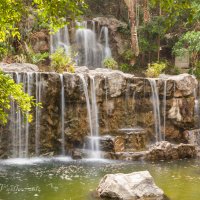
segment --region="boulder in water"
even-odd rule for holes
[[[100,182],[98,187],[97,189],[98,197],[105,199],[126,200],[163,200],[165,199],[164,194],[164,193],[160,188],[156,186],[152,177],[148,171],[142,171],[138,172],[134,172],[129,174],[121,174],[123,173],[115,174],[109,174],[104,176]]]

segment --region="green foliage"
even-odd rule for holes
[[[32,64],[38,64],[44,61],[49,57],[49,53],[47,52],[43,52],[45,53],[33,53],[29,54],[29,59]]]
[[[164,63],[153,63],[148,65],[148,69],[146,71],[146,76],[151,78],[155,78],[159,76],[166,67],[166,64]]]
[[[129,49],[125,51],[122,55],[124,59],[124,60],[129,62],[134,58],[134,54],[132,49]]]
[[[115,58],[110,57],[109,58],[105,58],[103,62],[104,67],[111,69],[117,69],[118,67],[118,63],[113,59]]]
[[[131,36],[130,26],[126,27],[128,28],[122,27],[118,27],[117,31],[122,34],[129,37]]]
[[[179,40],[175,45],[173,49],[173,53],[176,55],[181,56],[183,56],[185,52],[189,51],[189,52],[193,66],[197,63],[199,55],[200,55],[200,31],[190,31],[188,32],[182,36]]]
[[[8,53],[8,49],[6,43],[2,42],[0,42],[0,60],[2,60]]]
[[[27,62],[27,58],[26,55],[22,54],[18,54],[20,55],[15,55],[14,57],[14,61],[17,63],[26,63]]]
[[[195,66],[195,67],[190,69],[189,73],[195,75],[198,80],[200,80],[200,61],[198,61]]]
[[[165,68],[165,73],[168,74],[173,75],[177,75],[181,74],[180,68],[176,67],[177,66],[167,65],[166,70]]]
[[[23,89],[21,84],[16,84],[12,78],[8,75],[5,75],[1,70],[0,73],[0,122],[1,124],[5,124],[7,123],[8,115],[11,105],[10,107],[11,100],[17,103],[19,109],[28,121],[31,121],[32,119],[32,115],[29,115],[28,112],[30,112],[33,106],[35,106],[34,100],[33,97],[23,92]]]
[[[47,1],[41,0],[34,0],[30,1],[20,0],[16,1],[10,0],[1,0],[0,3],[0,42],[6,41],[9,37],[16,38],[20,38],[20,33],[19,31],[20,23],[30,15],[30,10],[37,15],[38,21],[40,21],[44,24],[48,25],[48,29],[51,31],[55,31],[62,27],[67,23],[66,18],[67,14],[68,20],[73,19],[77,16],[79,16],[82,14],[82,10],[86,7],[84,0],[50,0],[52,1],[46,0]]]
[[[120,70],[127,73],[131,71],[132,70],[132,66],[131,65],[126,63],[122,63],[121,65],[120,63],[120,67],[119,65]]]
[[[149,52],[157,52],[158,48],[157,39],[159,35],[160,39],[163,39],[166,33],[166,28],[165,17],[163,16],[154,16],[156,17],[152,17],[151,21],[150,21],[139,28],[138,32],[139,36],[139,42],[140,50],[142,53]]]
[[[183,19],[186,23],[192,21],[194,17],[194,7],[192,6],[192,2],[194,2],[197,0],[179,0],[175,1],[171,0],[165,1],[167,0],[150,0],[151,6],[154,7],[160,7],[160,8],[164,14],[165,12],[166,20],[166,28],[168,29],[172,27],[177,23],[180,23],[180,20]]]
[[[67,71],[73,73],[74,73],[75,69],[74,70],[75,64],[71,56],[67,55],[66,54],[64,49],[63,48],[59,48],[50,56],[51,60],[51,65],[53,69],[54,70],[59,73],[64,73],[62,72]]]

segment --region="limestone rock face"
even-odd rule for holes
[[[38,53],[41,52],[48,52],[49,50],[49,40],[50,42],[48,31],[42,30],[41,31],[32,33],[30,37],[30,41],[33,48],[34,52]]]
[[[104,198],[122,200],[150,200],[148,199],[155,200],[163,200],[164,198],[164,192],[158,187],[155,184],[152,177],[148,171],[143,171],[139,172],[135,172],[128,174],[109,174],[103,177],[103,179],[101,180],[97,189],[98,195],[100,198]]]
[[[99,25],[103,26],[107,26],[110,30],[115,31],[117,31],[118,28],[127,28],[127,24],[118,20],[117,19],[113,17],[109,18],[105,17],[97,17],[93,19],[94,21],[99,23]]]
[[[64,96],[65,102],[64,124],[65,142],[65,149],[67,153],[71,152],[75,149],[83,149],[85,146],[85,140],[90,134],[90,130],[86,97],[87,96],[91,105],[94,92],[93,88],[95,88],[96,98],[96,102],[98,109],[99,134],[101,150],[107,152],[114,159],[138,160],[143,158],[146,153],[136,154],[137,151],[146,151],[147,144],[155,142],[155,126],[153,108],[151,96],[152,96],[151,87],[148,79],[137,77],[131,74],[126,74],[118,70],[102,69],[90,70],[86,67],[77,67],[75,73],[63,73]],[[20,80],[24,82],[25,89],[27,86],[28,79],[31,92],[35,99],[40,88],[42,107],[40,111],[40,149],[41,154],[45,154],[50,151],[59,156],[61,140],[61,79],[59,74],[54,72],[42,73],[33,73],[38,70],[37,66],[26,64],[15,64],[9,65],[1,63],[0,65],[6,70],[19,72]],[[166,116],[165,139],[178,143],[184,141],[183,131],[191,129],[194,125],[194,98],[192,92],[189,96],[187,90],[194,90],[196,81],[194,77],[186,74],[179,79],[171,80],[171,76],[167,78],[166,99],[166,112],[163,111],[164,106],[163,95],[165,78],[156,79],[156,83],[159,93],[159,101],[162,132],[164,127],[163,122],[165,112]],[[187,154],[189,147],[192,153],[194,147],[184,146],[178,148],[173,146],[170,151],[164,149],[159,147],[149,153],[147,159],[153,160],[174,158],[172,159],[180,158],[181,152],[187,152],[183,155],[191,158],[193,154]],[[12,138],[13,132],[5,126],[0,132],[6,132],[9,134],[1,134],[2,147],[0,147],[0,157],[11,156],[11,144],[8,145],[9,138]],[[30,146],[29,151],[31,155],[34,155],[35,145],[35,137],[36,121],[35,115],[33,121],[30,125]],[[187,80],[186,89],[182,88],[178,81]],[[131,129],[139,126],[144,130],[135,131]],[[179,97],[173,96],[180,90],[181,92]],[[12,73],[15,80],[17,78],[16,73]],[[128,129],[128,132],[121,130]],[[179,85],[178,88],[173,85]]]
[[[198,81],[194,78],[195,77],[189,74],[185,73],[183,74],[171,76],[165,75],[160,75],[160,78],[162,78],[166,79],[168,83],[168,87],[174,87],[175,91],[174,92],[174,97],[178,97],[187,96],[191,95],[193,93],[193,89],[197,87]]]
[[[39,70],[39,68],[35,65],[28,63],[11,63],[13,64],[0,63],[0,69],[1,69],[5,72],[38,72]]]

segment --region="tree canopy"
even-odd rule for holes
[[[9,37],[20,37],[20,31],[19,33],[20,24],[23,20],[29,17],[30,13],[37,15],[38,20],[39,20],[43,23],[45,23],[49,30],[55,30],[63,26],[67,23],[66,18],[73,19],[78,16],[82,15],[82,11],[86,6],[83,0],[51,0],[0,0],[0,16],[1,14],[0,23],[0,42],[4,41]]]

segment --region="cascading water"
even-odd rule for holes
[[[77,63],[79,65],[83,65],[91,67],[100,67],[102,66],[102,62],[104,58],[103,53],[103,45],[97,42],[95,28],[95,23],[93,23],[93,25],[92,29],[87,28],[87,22],[81,22],[83,23],[78,23],[76,24],[80,27],[76,30],[76,45],[78,48],[79,55]]]
[[[151,86],[152,94],[152,98],[151,96],[153,107],[154,121],[155,125],[156,141],[156,142],[161,141],[164,139],[161,132],[161,125],[160,108],[160,104],[158,90],[156,82],[156,80],[154,79],[148,78],[150,79],[148,79]]]
[[[95,83],[94,77],[90,77],[91,87],[91,102],[90,104],[89,93],[86,81],[83,75],[79,75],[80,78],[83,84],[83,88],[86,100],[87,110],[88,118],[90,129],[90,136],[88,137],[89,139],[91,152],[89,156],[90,158],[94,158],[98,159],[102,156],[100,156],[99,137],[99,132],[98,115],[98,111],[96,98]]]
[[[193,92],[195,100],[195,104],[194,111],[196,119],[196,124],[197,128],[200,128],[200,111],[199,108],[200,110],[199,105],[199,101],[200,103],[199,98],[200,100],[199,93],[199,87],[200,89],[199,82],[197,88],[195,88]]]
[[[25,129],[25,136],[26,134],[25,139],[26,137],[25,144],[25,155],[26,159],[28,157],[29,145],[29,124],[28,120],[26,120]],[[27,84],[27,88],[26,92],[31,96],[32,94],[33,78],[33,73],[27,73],[27,78],[26,82]],[[28,112],[27,114],[29,114]]]
[[[35,124],[36,124],[35,131],[35,152],[36,156],[39,156],[40,152],[40,126],[41,110],[39,107],[36,107],[35,120],[36,121]],[[41,75],[40,73],[36,73],[35,75],[36,83],[36,103],[40,103],[41,101],[42,85]]]
[[[109,43],[109,32],[108,27],[104,26],[103,26],[101,30],[100,37],[101,40],[103,34],[103,38],[105,42],[104,47],[104,56],[103,54],[104,58],[108,58],[112,57],[111,48],[110,50]]]
[[[61,47],[65,49],[66,54],[70,55],[71,46],[73,49],[71,50],[74,50],[78,52],[78,57],[77,55],[76,61],[77,65],[82,66],[86,66],[94,68],[103,66],[103,60],[112,56],[111,50],[109,44],[109,31],[108,27],[103,26],[100,31],[100,33],[98,36],[98,29],[96,29],[96,22],[94,21],[85,21],[81,22],[75,22],[78,27],[75,34],[75,44],[70,44],[70,41],[68,27],[66,26],[53,35],[50,36],[51,49],[51,53],[55,52],[57,48]]]
[[[161,139],[165,140],[166,130],[166,114],[167,100],[167,79],[165,79],[164,82],[164,87],[163,102],[163,138]]]
[[[65,27],[61,29],[53,35],[50,36],[50,50],[51,54],[55,52],[59,47],[64,48],[66,54],[69,55],[70,55],[70,46],[69,31],[67,26],[65,26]]]
[[[92,139],[91,137],[91,143],[93,155],[92,157],[100,158],[99,140],[99,125],[98,114],[98,110],[96,98],[95,80],[95,78],[91,76],[90,78],[91,84],[91,96],[92,110],[92,114],[93,132],[92,130],[93,135],[91,135]]]
[[[24,121],[22,114],[19,110],[18,106],[12,101],[11,102],[11,108],[10,127],[12,142],[12,157],[14,158],[18,157],[19,158],[24,158],[28,157],[29,145],[29,124],[28,120]],[[32,93],[33,75],[32,73],[28,73],[20,74],[16,72],[12,74],[10,76],[16,80],[16,83],[23,83],[23,88],[24,92],[27,92],[30,96]]]
[[[64,81],[63,74],[60,74],[61,90],[61,143],[62,155],[65,155],[65,98],[64,85]]]

